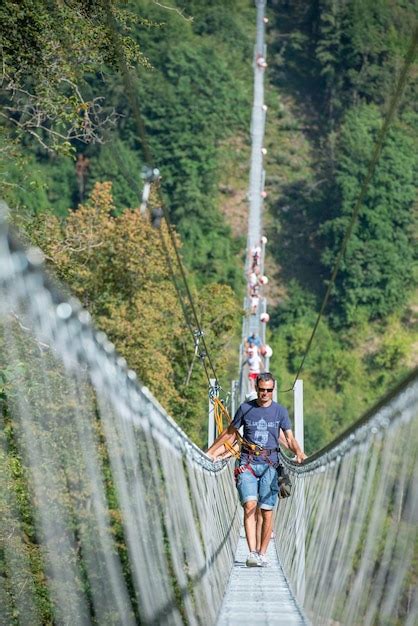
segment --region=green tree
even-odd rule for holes
[[[369,320],[385,316],[403,305],[413,282],[413,263],[415,258],[414,231],[416,216],[413,210],[417,164],[413,126],[400,122],[390,130],[356,226],[337,276],[335,292],[332,302],[334,321],[340,320],[344,323],[353,323],[362,308],[366,310]],[[331,268],[338,252],[363,180],[382,119],[377,108],[371,105],[363,105],[349,111],[342,127],[337,152],[338,163],[336,177],[341,203],[334,208],[334,216],[323,225],[322,229],[325,245],[325,250],[322,258],[326,268]]]
[[[217,187],[219,172],[218,149],[220,142],[230,137],[231,129],[242,123],[245,100],[241,89],[222,56],[215,54],[211,46],[196,43],[193,49],[188,41],[180,44],[164,56],[164,64],[155,74],[147,76],[142,85],[144,92],[141,98],[145,104],[144,113],[151,145],[162,173],[162,183],[169,200],[172,219],[177,226],[185,246],[185,259],[188,265],[193,268],[201,280],[219,280],[235,287],[241,283],[235,257],[238,251],[231,240],[230,232],[218,208],[219,201]]]
[[[412,0],[401,3],[393,3],[388,0],[353,0],[349,2],[340,2],[336,0],[320,0],[316,22],[316,59],[319,63],[312,65],[313,72],[317,71],[323,82],[322,97],[325,104],[330,131],[334,129],[334,122],[340,120],[345,111],[363,101],[373,102],[380,105],[387,102],[393,90],[393,76],[397,74],[410,41],[414,24],[418,14],[417,4]],[[412,85],[407,91],[407,101],[413,104],[417,89]]]
[[[71,152],[70,139],[75,138],[88,142],[96,140],[101,125],[107,116],[103,115],[103,92],[88,101],[82,94],[86,76],[116,62],[114,50],[110,44],[110,37],[106,19],[107,8],[125,27],[130,13],[111,1],[107,4],[99,0],[87,4],[78,0],[72,0],[66,3],[40,0],[6,0],[0,7],[2,69],[0,97],[0,109],[3,125],[11,135],[14,128],[22,139],[29,136],[47,151],[58,149],[65,153]],[[138,47],[128,35],[123,41],[124,50],[129,62],[144,62],[144,58]]]
[[[207,409],[207,381],[198,359],[192,367],[194,348],[193,340],[186,325],[167,261],[162,249],[160,235],[164,236],[173,267],[177,264],[164,223],[161,232],[150,225],[149,220],[136,211],[118,209],[113,202],[110,183],[96,184],[89,199],[61,223],[54,215],[44,215],[29,224],[31,238],[43,249],[58,275],[91,313],[98,327],[104,330],[144,384],[148,385],[171,415],[177,418],[184,429],[197,438],[198,443],[205,445],[204,433]],[[235,332],[238,309],[233,293],[229,287],[218,284],[206,287],[199,296],[193,289],[198,314],[205,332],[205,340],[214,366],[221,377],[229,361],[227,345],[231,335]]]

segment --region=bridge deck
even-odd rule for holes
[[[251,624],[274,626],[304,626],[308,623],[299,609],[289,588],[278,559],[274,542],[271,541],[267,556],[270,562],[270,566],[266,568],[248,568],[245,564],[248,553],[245,537],[240,537],[233,567],[218,621],[216,626],[233,626]]]

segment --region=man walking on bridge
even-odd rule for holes
[[[250,552],[246,562],[247,567],[262,567],[268,564],[265,555],[272,535],[273,512],[278,496],[278,487],[276,467],[278,463],[278,449],[279,441],[295,453],[298,463],[302,462],[306,457],[293,435],[287,409],[272,400],[275,382],[271,373],[266,372],[259,375],[256,380],[257,398],[241,404],[228,428],[223,431],[208,450],[208,454],[214,461],[228,440],[231,444],[237,437],[239,428],[243,425],[243,442],[238,466],[235,471],[239,496],[244,510],[244,525],[248,546]]]

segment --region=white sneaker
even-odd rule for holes
[[[266,557],[265,554],[259,553],[258,552],[258,557],[259,567],[269,567],[270,565],[270,563]]]
[[[246,566],[249,567],[258,567],[260,566],[259,561],[259,557],[258,553],[254,551],[255,552],[250,552],[247,558],[246,562]]]

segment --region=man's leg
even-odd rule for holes
[[[273,511],[261,509],[262,522],[261,531],[261,540],[260,547],[258,552],[262,554],[266,554],[267,550],[271,537],[273,521]]]
[[[257,501],[253,501],[249,501],[244,504],[244,525],[248,547],[250,552],[256,552],[256,525],[257,505]]]
[[[262,529],[263,519],[262,514],[260,508],[257,507],[256,526],[256,545],[257,547],[255,551],[260,552],[261,548],[262,536]]]
[[[278,488],[276,471],[273,467],[269,467],[268,469],[259,480],[259,506],[262,519],[261,530],[261,535],[259,552],[261,555],[265,555],[271,538],[273,522],[273,511],[277,502]]]
[[[247,567],[259,567],[258,556],[256,553],[256,522],[258,495],[258,481],[253,472],[248,465],[240,468],[244,470],[239,473],[237,479],[237,488],[244,511],[244,525],[248,547],[250,552],[246,562]]]

